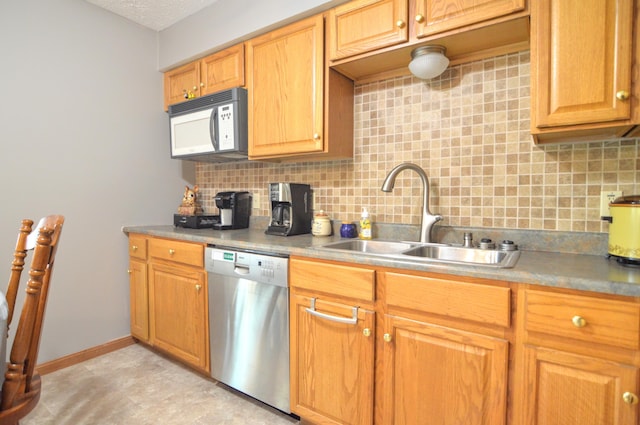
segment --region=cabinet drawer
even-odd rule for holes
[[[435,278],[384,272],[383,274],[386,281],[386,297],[388,305],[416,310],[450,317],[506,327],[510,327],[510,288],[471,283]]]
[[[149,239],[149,253],[150,257],[177,262],[194,266],[204,267],[204,249],[203,245],[193,243],[164,239]]]
[[[147,260],[147,238],[141,235],[135,234],[129,234],[129,253],[130,257],[137,258],[143,260]]]
[[[297,259],[291,259],[290,264],[290,279],[291,285],[298,288],[324,292],[336,295],[341,296],[370,301],[374,300],[374,291],[375,271],[368,269]]]
[[[533,290],[525,290],[525,319],[525,327],[527,331],[544,333],[557,336],[633,349],[639,349],[640,327],[640,305],[630,302],[602,299],[585,296],[549,293]]]

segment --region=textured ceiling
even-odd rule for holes
[[[188,16],[220,0],[86,0],[86,1],[154,30],[160,31],[170,26]]]

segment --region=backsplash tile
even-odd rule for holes
[[[315,208],[325,210],[333,220],[357,221],[363,206],[369,207],[374,222],[420,224],[422,189],[419,177],[411,171],[404,171],[399,175],[393,192],[385,193],[380,190],[384,178],[395,165],[407,161],[420,165],[429,177],[431,189],[430,210],[444,216],[443,226],[502,228],[580,232],[607,232],[607,224],[599,219],[600,190],[621,190],[626,194],[640,193],[640,139],[535,146],[529,132],[530,103],[529,52],[525,51],[452,67],[439,78],[425,82],[409,76],[358,85],[355,98],[355,143],[353,160],[288,164],[254,163],[209,164],[196,163],[196,183],[201,187],[204,211],[216,211],[212,197],[219,191],[246,190],[260,194],[260,205],[254,205],[253,215],[269,216],[267,183],[281,181],[308,183],[314,188]]]

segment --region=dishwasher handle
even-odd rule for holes
[[[305,310],[312,315],[323,319],[335,322],[346,324],[357,324],[358,317],[358,307],[352,307],[352,318],[348,318],[336,316],[331,315],[317,311],[315,306],[316,298],[311,298],[310,307],[306,308]]]

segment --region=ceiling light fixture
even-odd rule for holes
[[[408,67],[412,74],[418,78],[423,79],[432,79],[442,74],[446,69],[449,63],[449,59],[445,55],[446,49],[444,46],[436,45],[429,45],[416,48],[411,53],[412,59]]]

